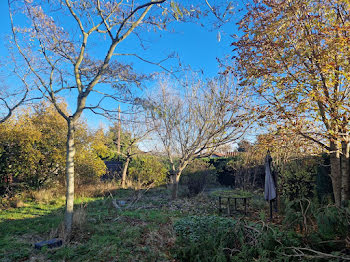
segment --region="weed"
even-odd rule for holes
[[[55,202],[60,200],[58,199],[63,199],[64,195],[63,190],[62,188],[53,188],[49,189],[42,189],[29,191],[25,193],[30,199],[39,203],[49,204],[51,205],[57,203]]]
[[[73,226],[79,229],[80,231],[83,228],[86,222],[86,215],[87,217],[86,210],[86,205],[82,205],[82,203],[79,208],[74,211],[73,220]]]

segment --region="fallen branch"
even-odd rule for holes
[[[286,247],[287,249],[291,249],[297,254],[293,255],[289,255],[285,254],[286,256],[293,257],[302,257],[314,259],[317,258],[328,258],[339,259],[339,261],[350,261],[350,257],[338,256],[321,252],[319,251],[308,248],[298,247]],[[305,255],[305,251],[308,252],[315,254],[316,255],[306,254]]]
[[[137,197],[136,195],[135,199],[125,208],[128,209],[135,205],[141,198],[154,184],[155,183],[153,183],[149,185],[144,191],[140,190],[137,193]]]

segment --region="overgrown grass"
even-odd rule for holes
[[[35,250],[33,245],[37,242],[55,237],[62,237],[62,227],[64,199],[60,198],[54,201],[46,201],[42,203],[32,200],[24,202],[25,206],[18,208],[9,208],[0,212],[0,260],[5,262],[12,261],[171,261],[169,251],[175,240],[171,221],[182,214],[177,210],[166,209],[161,206],[168,202],[159,190],[155,193],[151,191],[129,209],[122,211],[116,209],[112,204],[112,196],[98,197],[80,197],[75,200],[75,219],[72,238],[60,248]],[[130,190],[118,190],[113,193],[113,198],[122,199],[129,203],[136,192]]]
[[[183,198],[173,201],[169,200],[169,192],[161,188],[152,189],[143,194],[138,191],[113,188],[108,186],[106,190],[89,188],[88,194],[81,191],[76,200],[73,231],[69,240],[64,234],[62,224],[64,212],[64,197],[53,194],[54,199],[50,199],[51,192],[44,191],[49,196],[42,196],[37,192],[31,197],[19,199],[24,202],[17,208],[9,207],[0,211],[0,262],[27,261],[157,261],[212,261],[215,256],[217,261],[250,261],[265,258],[269,261],[288,261],[283,254],[291,255],[290,261],[299,261],[297,257],[293,257],[292,248],[303,253],[307,247],[327,252],[321,255],[335,260],[348,254],[341,247],[347,245],[342,234],[330,235],[328,231],[341,233],[342,227],[335,223],[340,221],[336,212],[328,213],[334,209],[321,210],[322,224],[326,218],[328,223],[326,228],[314,227],[308,226],[312,234],[307,234],[293,228],[283,228],[282,217],[274,215],[274,219],[267,222],[268,206],[259,194],[253,194],[247,216],[238,212],[231,217],[222,218],[218,216],[217,199],[202,193],[193,198]],[[66,240],[61,248],[35,250],[34,243],[56,237]],[[336,242],[337,248],[319,249],[319,242],[324,246],[324,240]],[[305,255],[316,257],[312,250]],[[291,214],[301,215],[294,208]],[[200,238],[191,241],[193,234]],[[119,209],[115,206],[119,202]],[[232,223],[238,226],[233,228]],[[338,254],[331,251],[342,252]],[[275,225],[270,227],[270,223]]]

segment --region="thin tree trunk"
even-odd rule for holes
[[[252,184],[252,188],[255,189],[255,186],[257,174],[257,168],[255,165],[254,170],[254,172]]]
[[[342,147],[341,166],[341,197],[342,201],[348,201],[350,198],[349,194],[350,192],[349,184],[350,180],[350,164],[349,160],[350,152],[350,143],[346,141],[342,141]]]
[[[128,166],[130,161],[130,157],[128,156],[126,159],[126,161],[124,165],[123,170],[122,177],[121,186],[123,189],[126,188],[126,179]]]
[[[65,224],[65,229],[67,233],[70,233],[72,228],[73,215],[74,201],[74,166],[75,146],[74,135],[75,131],[74,122],[72,119],[69,119],[68,124],[67,140],[66,149],[67,150],[66,157],[66,206],[64,222]]]
[[[182,171],[183,170],[179,171],[175,174],[172,177],[172,198],[173,200],[177,199],[178,195],[178,188],[179,182],[181,175]]]
[[[177,199],[178,194],[178,190],[179,182],[182,172],[186,167],[188,163],[188,160],[182,163],[177,171],[172,174],[172,198],[173,200]]]
[[[120,110],[120,104],[118,107],[118,124],[117,137],[118,141],[117,142],[117,146],[118,158],[120,157],[119,153],[120,155],[121,143],[121,125]]]
[[[337,141],[335,142],[331,142],[330,147],[331,151],[330,156],[331,174],[330,176],[332,181],[333,193],[336,205],[339,206],[341,205],[341,175],[340,156],[339,147]]]

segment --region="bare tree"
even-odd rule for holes
[[[159,94],[153,96],[147,100],[144,107],[148,108],[153,121],[153,125],[163,146],[171,165],[172,199],[177,198],[178,184],[183,170],[193,159],[201,155],[208,155],[214,151],[220,146],[236,141],[243,136],[249,125],[249,113],[244,107],[245,95],[242,90],[235,88],[234,84],[227,78],[222,77],[206,82],[199,80],[189,81],[184,84],[184,89],[174,90],[170,81],[161,81],[159,85]]]
[[[139,147],[142,142],[148,139],[153,130],[147,122],[146,118],[143,114],[139,112],[138,114],[131,114],[127,115],[127,118],[121,118],[120,122],[116,123],[110,129],[110,136],[116,139],[116,144],[117,150],[116,154],[124,157],[125,159],[124,165],[122,171],[121,183],[122,189],[126,187],[127,172],[128,170],[129,164],[132,158],[140,154],[144,153]]]
[[[23,57],[34,78],[34,83],[39,91],[54,105],[56,109],[66,121],[68,126],[66,164],[66,196],[65,227],[67,232],[71,232],[73,212],[74,186],[75,125],[85,109],[98,113],[112,113],[116,111],[108,105],[121,100],[121,95],[130,94],[130,86],[137,85],[148,76],[137,74],[133,71],[132,65],[116,60],[117,46],[134,33],[140,34],[149,30],[154,27],[161,27],[165,26],[161,13],[161,6],[166,0],[134,1],[119,1],[89,0],[73,1],[69,0],[51,1],[15,1],[8,0],[12,27],[13,41],[19,52]],[[60,107],[59,99],[66,95],[73,97],[75,101],[70,107],[71,112],[67,113]],[[24,27],[15,26],[14,21],[17,15],[23,15],[23,12],[27,19]],[[151,9],[156,13],[151,13]]]
[[[13,92],[9,93],[9,89],[5,86],[2,86],[0,90],[0,106],[1,110],[0,119],[0,123],[4,122],[11,117],[16,109],[25,102],[26,99],[28,94],[28,89],[22,90],[24,91]]]
[[[0,123],[2,123],[9,119],[12,116],[16,109],[25,103],[33,102],[35,100],[40,99],[40,97],[34,97],[29,95],[33,90],[33,86],[29,84],[29,70],[23,69],[18,57],[10,56],[10,58],[6,57],[2,57],[0,67]],[[10,54],[12,50],[8,50]]]

